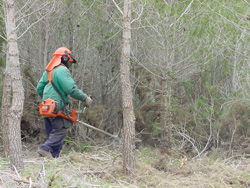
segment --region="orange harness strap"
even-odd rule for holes
[[[48,78],[47,79],[49,84],[53,83],[52,82],[52,79],[53,69],[58,66],[60,65],[64,65],[62,66],[66,67],[64,64],[60,63],[60,64],[54,67],[50,70],[46,70],[48,71]]]

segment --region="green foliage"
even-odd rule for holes
[[[187,81],[183,81],[182,84],[187,92],[189,93],[194,90],[195,86],[195,84],[191,82]]]
[[[74,142],[72,138],[68,136],[64,139],[64,141],[65,143],[70,144]]]
[[[158,136],[161,132],[161,127],[160,123],[156,122],[154,124],[153,122],[152,132],[153,130],[152,135],[154,137]]]
[[[144,163],[148,164],[152,164],[156,161],[158,160],[158,153],[157,155],[156,151],[149,147],[145,147],[147,148],[142,149],[142,151],[140,151],[137,155],[138,159],[143,161]]]
[[[61,176],[57,175],[55,175],[55,177],[52,182],[49,182],[49,185],[54,188],[59,188],[63,187],[64,182]]]
[[[70,151],[67,151],[67,148],[70,148],[70,150],[78,152],[91,152],[93,151],[92,147],[91,142],[77,143],[76,142],[72,137],[67,136],[64,141],[66,144],[66,148],[64,148],[62,152],[64,154],[66,154]]]
[[[84,142],[86,143],[82,143],[80,146],[81,150],[80,148],[79,152],[92,152],[93,151],[92,147],[91,142]]]

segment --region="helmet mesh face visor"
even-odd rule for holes
[[[76,61],[70,53],[70,57],[69,62],[74,63],[76,63]]]

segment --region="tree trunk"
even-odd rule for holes
[[[6,158],[9,156],[9,137],[8,139],[9,131],[9,125],[8,118],[10,106],[11,88],[11,80],[9,66],[9,60],[8,53],[7,51],[6,63],[6,67],[4,75],[3,95],[2,98],[2,114],[1,112],[2,127],[1,125],[3,144],[3,148],[4,154]]]
[[[161,151],[162,153],[166,153],[167,151],[167,133],[167,125],[166,121],[167,109],[167,101],[166,97],[167,97],[166,93],[167,93],[166,79],[162,79],[161,82],[161,103],[160,116],[161,132]]]
[[[134,154],[135,146],[135,119],[133,107],[132,94],[132,90],[130,80],[130,54],[131,32],[131,0],[124,0],[123,23],[123,39],[122,43],[121,66],[121,78],[122,90],[123,112],[123,165],[124,173],[129,174],[133,171],[135,163],[135,158]]]
[[[170,109],[171,105],[171,99],[172,101],[171,97],[172,97],[171,85],[169,85],[168,88],[168,93],[169,97],[167,106],[168,108],[167,124],[168,130],[168,150],[171,150],[172,146],[172,140],[171,142],[172,138],[172,113]]]
[[[11,100],[11,107],[8,115],[9,129],[9,141],[10,161],[11,167],[14,168],[14,167],[18,170],[22,170],[24,166],[22,158],[21,131],[20,124],[23,111],[24,95],[24,91],[22,83],[22,79],[21,75],[19,59],[19,52],[17,42],[17,37],[15,21],[14,17],[15,15],[15,0],[6,0],[6,28],[8,47],[8,54],[10,66],[10,69],[12,85],[13,96]],[[2,96],[5,97],[7,96]]]

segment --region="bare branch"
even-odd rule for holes
[[[50,2],[48,2],[48,3],[38,9],[37,9],[32,12],[28,14],[24,15],[21,17],[16,18],[16,22],[17,21],[26,17],[30,16],[35,13],[43,9],[48,5],[52,3]]]
[[[247,4],[250,8],[250,2],[249,4],[246,0],[242,0]]]
[[[18,38],[19,39],[28,31],[29,31],[30,28],[37,23],[43,19],[47,14],[44,15],[44,16],[39,19],[35,22],[34,22],[28,27],[26,29]]]
[[[6,41],[7,41],[7,38],[6,38],[0,34],[0,37]]]
[[[187,13],[191,6],[194,1],[195,0],[192,0],[185,10],[176,21],[177,22],[172,23],[170,26],[170,27],[176,23]]]
[[[115,5],[121,14],[123,15],[123,12],[122,11],[115,1],[116,0],[112,0]]]
[[[230,20],[221,14],[217,12],[209,6],[209,4],[205,2],[203,3],[206,3],[207,7],[213,12],[219,16],[226,21],[232,24],[239,29],[243,31],[245,30],[243,29],[245,29],[249,31],[250,29],[246,27],[244,27],[235,22]]]
[[[81,17],[85,15],[83,14],[85,14],[92,8],[96,1],[97,0],[94,0],[94,1],[87,10],[84,11],[84,12],[80,14]]]
[[[130,22],[132,23],[138,20],[142,15],[144,8],[144,6],[142,6],[141,10],[137,17],[137,18],[134,19]]]

